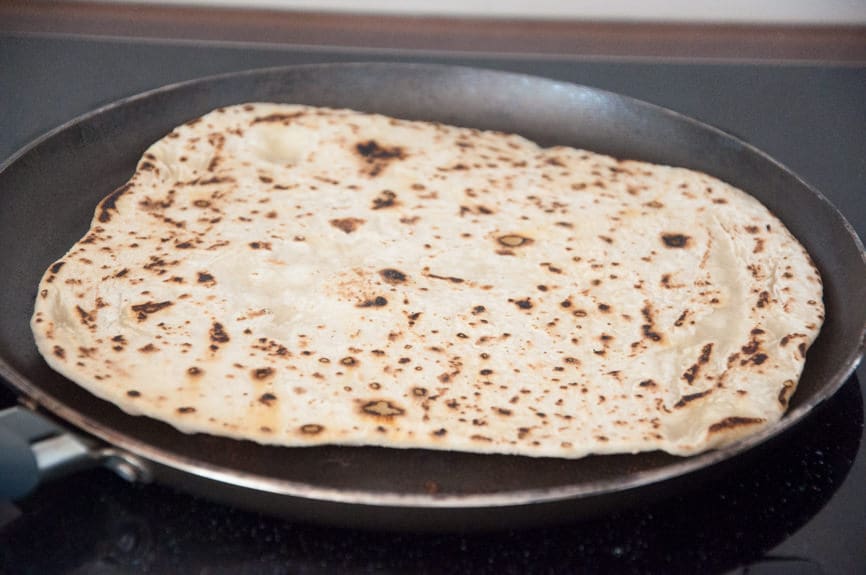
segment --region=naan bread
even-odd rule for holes
[[[658,450],[687,455],[731,442],[780,419],[823,319],[821,279],[805,250],[756,199],[714,178],[690,170],[622,160],[566,147],[541,148],[520,136],[346,111],[289,105],[251,104],[220,109],[177,128],[146,151],[131,180],[99,203],[89,232],[45,272],[31,323],[39,350],[56,371],[128,412],[158,418],[186,432],[201,432],[278,445],[361,444],[576,458],[589,454]]]

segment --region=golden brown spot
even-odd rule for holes
[[[361,409],[364,413],[388,419],[404,414],[405,410],[399,407],[388,400],[372,400],[364,404]]]
[[[687,247],[691,237],[681,234],[668,233],[664,233],[661,237],[663,242],[667,247],[672,248],[683,248]]]
[[[741,351],[746,354],[750,355],[756,353],[760,347],[760,343],[756,338],[752,338],[747,345],[741,347]]]
[[[155,313],[174,304],[170,301],[164,301],[162,302],[148,302],[146,303],[133,305],[131,308],[136,314],[137,321],[145,321],[149,315]]]
[[[305,111],[297,111],[299,112],[287,113],[274,113],[264,116],[258,117],[252,120],[251,125],[259,123],[277,123],[288,124],[293,119],[305,115]],[[251,111],[255,108],[250,107],[247,111]]]
[[[697,375],[700,367],[696,364],[694,364],[685,371],[682,375],[682,379],[686,380],[687,384],[692,384]]]
[[[126,396],[134,398],[142,396],[141,395],[141,393],[137,390],[131,389],[126,392]]]
[[[768,358],[767,354],[762,353],[758,353],[752,356],[751,356],[749,360],[752,364],[756,365],[760,365],[764,363]]]
[[[224,328],[222,324],[218,322],[214,322],[211,327],[209,332],[210,340],[215,343],[224,343],[229,341],[230,339]]]
[[[270,367],[265,367],[263,368],[259,368],[252,371],[253,378],[259,380],[263,380],[273,376],[274,370]]]
[[[368,162],[372,160],[386,160],[399,159],[401,160],[405,158],[405,152],[400,146],[384,146],[371,139],[366,141],[357,143],[355,148],[359,155],[366,159]]]
[[[258,400],[261,403],[269,407],[278,399],[274,394],[268,392],[261,395]]]
[[[783,386],[779,393],[778,398],[779,403],[784,407],[787,407],[790,395],[795,386],[795,382],[790,379],[783,382]]]
[[[187,374],[191,376],[199,376],[203,374],[204,373],[202,369],[196,366],[192,366],[187,369]]]
[[[85,310],[78,304],[75,309],[79,316],[80,320],[83,325],[87,326],[95,320],[94,316],[90,313]]]
[[[684,310],[678,318],[673,324],[677,327],[681,327],[685,322],[690,312],[689,310]]]
[[[747,417],[731,416],[717,422],[709,426],[708,431],[711,433],[722,431],[729,429],[746,425],[751,425],[763,423],[766,420],[762,418],[753,418]]]
[[[346,356],[348,357],[345,357],[340,360],[340,364],[345,365],[343,366],[351,367],[355,366],[359,363],[357,359],[351,356]]]
[[[397,206],[396,194],[390,190],[382,190],[378,196],[373,199],[371,209],[376,210]]]
[[[320,433],[324,430],[324,426],[317,424],[305,424],[300,427],[300,432],[304,434],[311,435],[315,435]]]
[[[453,276],[443,276],[431,273],[427,273],[426,277],[434,279],[444,280],[449,281],[453,283],[464,283],[465,281],[464,279],[459,277]]]
[[[530,238],[526,237],[515,234],[508,234],[497,238],[497,241],[502,245],[510,248],[523,246],[531,244],[534,241]]]
[[[662,341],[662,335],[654,331],[654,321],[652,309],[649,304],[646,304],[641,311],[646,323],[642,324],[641,328],[644,337],[656,342]]]
[[[712,390],[704,390],[706,391],[683,395],[679,401],[674,405],[675,408],[679,408],[685,406],[688,402],[694,401],[703,397],[711,393]]]
[[[710,359],[714,343],[711,342],[704,345],[702,349],[701,353],[698,359],[698,364],[704,364],[708,363],[709,359]]]
[[[706,343],[703,347],[700,355],[697,360],[697,362],[687,369],[686,373],[683,373],[682,378],[687,381],[687,383],[692,384],[699,372],[700,366],[706,364],[710,359],[713,347],[713,343]]]
[[[99,213],[98,220],[103,223],[110,221],[111,217],[111,212],[117,213],[116,203],[119,198],[132,187],[132,183],[128,183],[118,188],[100,202],[98,209]]]
[[[402,272],[396,269],[392,268],[387,268],[379,271],[379,273],[386,282],[390,284],[398,284],[403,283],[407,280],[407,276]]]
[[[193,407],[189,406],[183,406],[176,409],[176,412],[182,414],[194,413],[197,410]]]
[[[523,310],[527,310],[532,309],[533,305],[529,297],[523,299],[512,302],[519,308]]]
[[[214,285],[216,283],[213,275],[209,273],[205,272],[198,272],[197,277],[197,282],[210,286]]]
[[[361,302],[355,306],[359,308],[376,307],[381,307],[386,306],[388,302],[387,299],[381,296],[378,296],[373,299],[368,299]]]
[[[354,232],[360,225],[364,224],[366,220],[358,218],[348,217],[350,218],[334,219],[330,220],[330,224],[335,227],[348,234]]]

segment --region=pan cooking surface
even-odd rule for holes
[[[825,199],[759,151],[719,131],[669,111],[603,91],[518,75],[461,68],[421,65],[359,64],[271,69],[216,77],[164,88],[101,109],[52,132],[9,161],[0,175],[0,247],[0,294],[0,374],[47,409],[88,432],[157,464],[157,479],[181,483],[193,476],[192,489],[201,489],[199,479],[283,497],[285,501],[314,501],[409,509],[496,508],[557,501],[585,501],[654,486],[729,459],[796,424],[814,406],[834,393],[851,373],[862,350],[866,308],[846,304],[866,300],[863,249],[841,216]],[[49,369],[38,355],[28,326],[40,273],[86,231],[96,202],[127,180],[144,149],[175,126],[217,107],[249,101],[275,101],[350,108],[396,116],[519,133],[544,145],[559,144],[581,147],[621,157],[683,166],[705,171],[753,194],[779,216],[810,252],[824,278],[827,322],[810,352],[801,384],[782,423],[766,433],[725,449],[685,459],[659,453],[592,457],[576,461],[429,451],[339,447],[279,448],[209,436],[183,434],[158,421],[131,416],[94,397]],[[252,497],[249,505],[267,507]]]

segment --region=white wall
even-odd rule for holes
[[[421,14],[500,17],[569,18],[605,20],[698,22],[739,22],[805,24],[866,24],[866,0],[597,0],[328,0],[156,0],[164,4],[230,6],[319,11],[344,11],[368,13]]]

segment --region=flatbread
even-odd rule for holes
[[[521,136],[333,109],[259,103],[220,109],[175,129],[147,150],[129,182],[100,202],[88,233],[47,270],[39,286],[32,323],[36,344],[52,369],[128,412],[157,418],[180,429],[288,446],[323,444],[372,445],[575,458],[591,454],[660,450],[685,455],[723,445],[775,423],[783,414],[823,318],[821,278],[807,254],[779,220],[751,196],[705,174],[562,147],[541,148]]]

